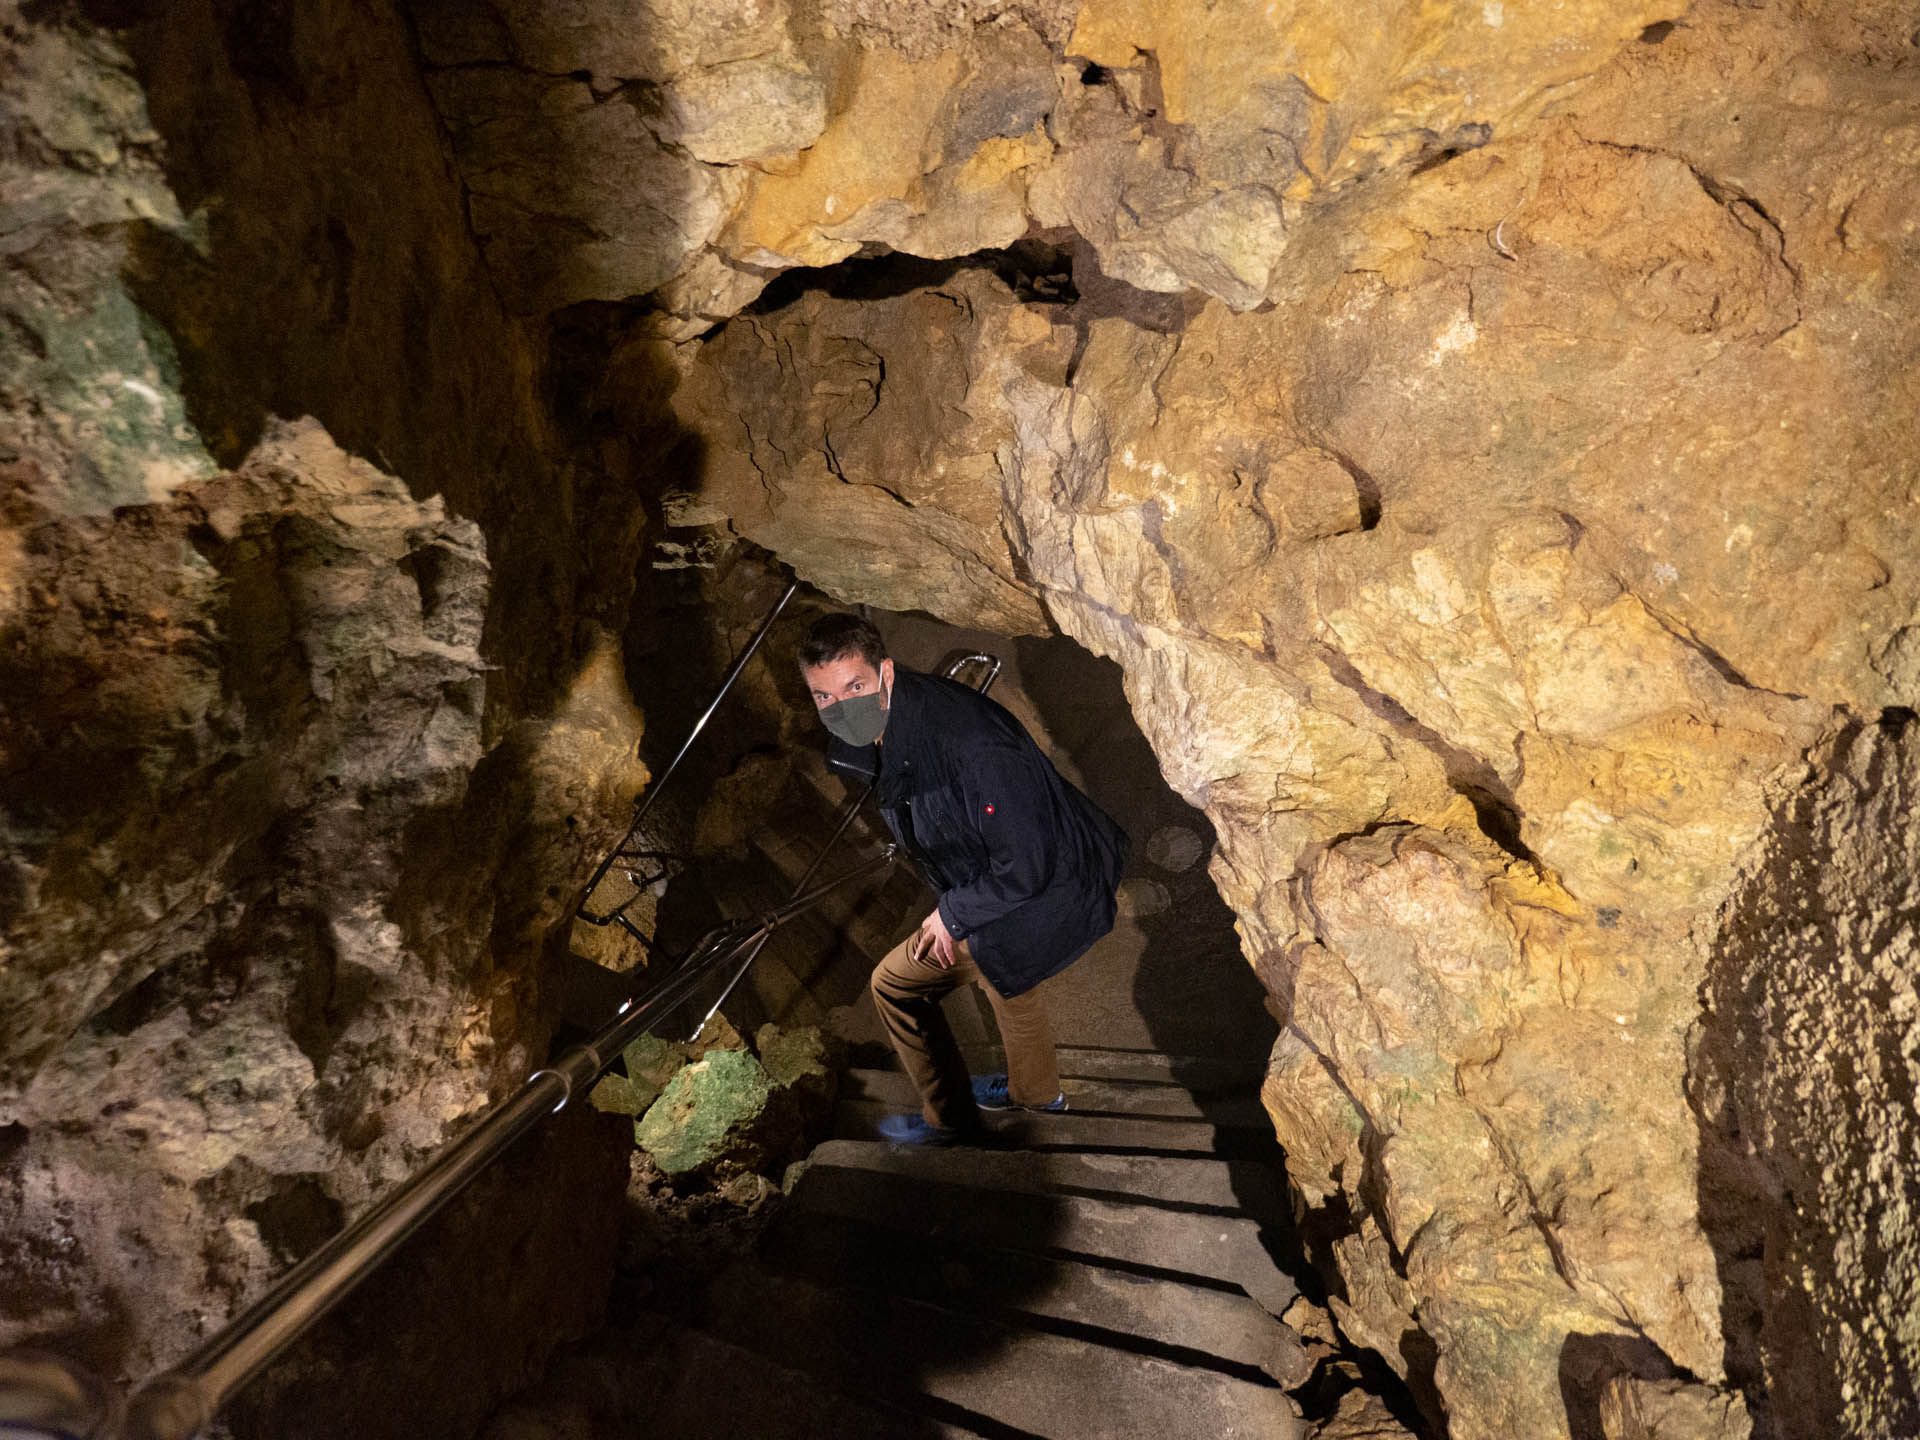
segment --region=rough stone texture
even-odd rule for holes
[[[1867,1252],[1841,1238],[1870,1218],[1896,1278],[1920,1271],[1894,1192],[1894,1147],[1829,1162],[1864,1167],[1852,1211],[1800,1208],[1767,1239],[1728,1234],[1701,1192],[1720,1181],[1688,1050],[1713,942],[1754,899],[1741,878],[1779,803],[1770,787],[1837,729],[1916,700],[1916,247],[1920,120],[1907,11],[1702,5],[1604,16],[1558,51],[1538,21],[1497,6],[1434,13],[1428,56],[1460,56],[1449,89],[1396,92],[1378,55],[1320,93],[1335,118],[1251,314],[1219,275],[1132,273],[1136,299],[1084,284],[1078,305],[1035,305],[986,273],[785,298],[702,343],[674,403],[708,445],[703,496],[835,594],[1017,632],[1047,617],[1126,669],[1129,696],[1170,780],[1219,830],[1213,871],[1259,972],[1289,1019],[1265,1090],[1310,1221],[1329,1228],[1341,1324],[1398,1366],[1453,1436],[1556,1435],[1593,1420],[1612,1380],[1688,1375],[1730,1416],[1729,1386],[1764,1399],[1756,1332],[1809,1333],[1779,1288],[1742,1310],[1746,1269],[1804,1253],[1835,1342],[1797,1358],[1828,1385],[1781,1433],[1898,1433],[1905,1401],[1864,1369],[1912,1370],[1902,1278],[1869,1293]],[[1169,55],[1233,56],[1207,26],[1091,9],[1114,24],[1114,62],[1152,25],[1165,53],[1136,77],[1106,69],[1048,130],[1154,119],[1226,136],[1266,53],[1182,81]],[[1867,1053],[1889,1042],[1880,1007],[1847,1006]],[[1071,211],[1057,216],[1112,269],[1113,241]],[[1136,291],[1163,283],[1217,297],[1154,309]],[[919,83],[955,83],[964,61],[934,50]],[[1466,33],[1502,16],[1515,48]],[[1123,189],[1140,151],[1111,149]],[[1746,1101],[1775,1117],[1784,1090]],[[1069,143],[1055,166],[1095,163]]]
[[[1750,1440],[1752,1423],[1740,1398],[1709,1387],[1671,1379],[1652,1381],[1629,1375],[1610,1380],[1602,1397],[1599,1424],[1604,1440]]]
[[[1012,422],[1000,393],[1000,364],[1029,357],[1056,379],[1063,375],[1069,335],[1057,334],[1044,317],[1006,303],[1005,288],[970,270],[944,285],[877,306],[809,292],[774,316],[727,327],[706,347],[672,399],[683,426],[731,442],[709,446],[703,457],[702,493],[740,533],[776,551],[806,579],[826,579],[846,599],[899,609],[927,606],[1011,634],[1041,632],[1045,615],[1004,544],[993,543],[1002,525],[995,453],[1013,440]]]
[[[1310,1434],[1313,1440],[1412,1440],[1411,1433],[1392,1414],[1378,1397],[1358,1388],[1348,1391],[1341,1397],[1334,1414],[1312,1427]]]
[[[624,1073],[605,1075],[590,1094],[595,1107],[606,1112],[627,1115],[637,1120],[646,1114],[673,1077],[690,1059],[688,1047],[653,1036],[641,1036],[623,1051]]]
[[[1848,1434],[1920,1433],[1915,1357],[1920,1355],[1920,1143],[1913,1122],[1920,1053],[1920,731],[1910,708],[1877,723],[1853,724],[1807,768],[1780,785],[1771,825],[1741,884],[1721,911],[1698,1036],[1696,1102],[1715,1123],[1704,1139],[1702,1209],[1719,1245],[1741,1260],[1729,1289],[1732,1310],[1760,1315],[1759,1346],[1778,1434],[1817,1433],[1841,1416]]]
[[[666,1175],[725,1180],[745,1170],[774,1177],[805,1152],[830,1116],[837,1074],[826,1037],[814,1026],[789,1029],[770,1024],[759,1027],[753,1054],[742,1048],[709,1048],[691,1062],[673,1070],[634,1129],[635,1139]],[[658,1062],[642,1054],[637,1087],[649,1087],[663,1071]]]
[[[624,617],[642,512],[628,474],[671,473],[679,519],[725,521],[838,595],[1021,634],[1055,625],[1125,667],[1129,696],[1170,780],[1217,828],[1213,873],[1287,1027],[1264,1089],[1347,1334],[1379,1349],[1455,1437],[1559,1435],[1634,1424],[1739,1425],[1739,1390],[1759,1431],[1875,1436],[1913,1428],[1910,1026],[1898,982],[1914,916],[1885,897],[1911,868],[1908,712],[1920,701],[1916,465],[1920,120],[1911,4],[1144,4],[507,5],[305,6],[268,16],[181,0],[118,32],[43,6],[5,10],[0,409],[8,425],[0,639],[20,661],[6,740],[9,918],[37,900],[7,967],[46,983],[8,1024],[7,1074],[35,1108],[0,1133],[10,1234],[44,1245],[24,1336],[79,1335],[131,1369],[163,1353],[142,1316],[251,1292],[275,1235],[323,1231],[487,1083],[510,1079],[545,1035],[535,954],[603,824],[632,798],[634,713],[596,634]],[[780,271],[900,252],[937,258],[1006,247],[993,264],[780,291],[712,338],[671,350],[748,305]],[[338,1039],[386,1007],[433,1048],[391,1057]],[[556,373],[507,311],[555,308]],[[145,1090],[115,1075],[115,1055],[181,1057]],[[267,1061],[208,1084],[206,1054],[231,1040]],[[159,1160],[133,1134],[148,1111],[186,1140]],[[46,755],[79,779],[54,792],[13,758]],[[349,850],[365,871],[306,876],[295,862]],[[348,491],[374,497],[361,520],[315,504]],[[111,1314],[103,1272],[146,1283]],[[576,459],[546,399],[596,442]],[[90,665],[107,678],[83,699],[57,681]],[[154,1233],[117,1238],[136,1192]],[[254,589],[209,584],[223,556]],[[459,593],[485,553],[486,596]]]
[[[670,1175],[712,1169],[723,1163],[743,1164],[752,1169],[758,1157],[754,1128],[767,1106],[772,1090],[766,1071],[755,1057],[744,1051],[719,1050],[677,1072],[635,1128],[635,1140],[648,1151],[662,1171]]]
[[[591,667],[574,705],[483,759],[481,638],[489,580],[477,528],[340,452],[316,424],[275,429],[238,472],[181,489],[167,502],[74,519],[24,512],[31,490],[13,492],[26,567],[0,659],[0,733],[8,737],[0,843],[7,905],[4,1023],[6,1159],[9,1339],[60,1333],[119,1351],[137,1371],[170,1353],[391,1184],[484,1102],[496,1071],[525,1065],[533,1017],[518,1015],[513,971],[476,968],[470,948],[494,930],[505,954],[533,955],[557,908],[525,897],[570,862],[532,855],[489,905],[493,871],[528,843],[516,826],[554,828],[599,785],[632,786],[632,771],[594,774],[611,738],[637,738],[617,669]],[[469,892],[459,929],[443,918],[457,886]],[[489,814],[502,784],[526,791],[504,814]]]
[[[402,20],[386,6],[301,6],[270,14],[188,1],[154,7],[0,6],[0,433],[0,1264],[0,1344],[45,1343],[135,1379],[181,1354],[537,1063],[553,1025],[540,956],[588,857],[646,778],[633,753],[641,728],[610,634],[624,615],[641,508],[559,442],[539,386],[537,343],[495,301]],[[468,1376],[476,1405],[591,1315],[621,1186],[600,1155],[608,1133],[588,1122],[545,1151],[548,1183],[577,1182],[573,1238],[524,1242],[547,1263],[489,1302],[490,1329],[451,1323],[473,1297],[459,1288],[406,1290],[423,1322],[411,1361]],[[335,1426],[366,1434],[393,1413],[393,1374],[358,1364],[351,1344],[313,1360]],[[520,1196],[502,1232],[526,1237],[538,1197]],[[253,1433],[291,1433],[268,1409]],[[450,1255],[475,1237],[442,1231]]]
[[[224,1418],[226,1434],[328,1440],[346,1428],[368,1440],[412,1440],[430,1422],[434,1435],[472,1435],[500,1396],[517,1392],[539,1380],[554,1348],[556,1323],[572,1336],[587,1331],[607,1308],[623,1211],[594,1201],[595,1193],[622,1188],[631,1152],[625,1125],[576,1106],[513,1149],[408,1244],[404,1260],[385,1267],[255,1384],[242,1392]],[[549,1293],[558,1277],[566,1277],[571,1296],[566,1310],[544,1301],[542,1323],[529,1323],[530,1297]],[[395,1316],[422,1316],[419,1324],[395,1325]]]
[[[657,3],[630,8],[517,0],[485,8],[412,0],[433,87],[472,197],[474,223],[498,282],[522,309],[653,295],[667,333],[687,338],[750,303],[771,273],[834,263],[872,246],[937,259],[1010,244],[1035,228],[1072,227],[1109,276],[1150,292],[1202,291],[1246,311],[1272,296],[1297,210],[1387,167],[1474,148],[1530,119],[1557,94],[1587,79],[1650,25],[1668,25],[1686,12],[1685,0],[1555,7],[1376,0],[1360,8],[1244,0],[1193,8],[1147,0],[1096,0],[1084,5],[788,4],[774,0],[691,8]]]

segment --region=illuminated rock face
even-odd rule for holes
[[[1649,25],[1668,24],[1687,10],[1683,0],[1554,7],[1371,0],[1360,7],[1258,0],[1191,6],[1136,0],[970,7],[759,1],[719,6],[512,3],[487,7],[414,0],[430,87],[447,121],[488,262],[518,306],[530,310],[658,292],[668,333],[693,334],[751,301],[772,273],[842,261],[869,245],[936,260],[1009,244],[1036,227],[1070,227],[1094,248],[1104,272],[1150,292],[1199,291],[1245,311],[1274,295],[1290,241],[1289,209],[1356,179],[1431,153],[1479,145],[1537,113],[1556,91],[1588,78]]]
[[[1780,868],[1807,754],[1920,698],[1916,437],[1920,152],[1912,47],[1892,13],[1789,17],[1716,6],[1620,17],[1540,45],[1436,13],[1424,60],[1459,59],[1445,88],[1363,52],[1311,64],[1317,22],[1293,15],[1288,48],[1253,44],[1250,17],[1088,5],[1065,46],[1106,68],[1053,108],[1028,201],[1134,290],[1186,290],[1173,309],[1086,286],[1079,304],[1032,304],[980,269],[878,301],[809,293],[703,340],[675,399],[684,424],[709,437],[702,497],[835,594],[1018,631],[1048,620],[1125,667],[1130,700],[1170,779],[1219,829],[1213,875],[1239,916],[1247,953],[1288,1017],[1265,1091],[1303,1200],[1331,1224],[1344,1327],[1402,1367],[1459,1436],[1544,1435],[1641,1401],[1744,1426],[1739,1400],[1677,1393],[1661,1367],[1715,1389],[1771,1381],[1785,1428],[1872,1434],[1914,1423],[1913,1397],[1870,1377],[1920,1358],[1848,1234],[1872,1229],[1895,1296],[1919,1273],[1910,1121],[1842,1126],[1849,1102],[1793,1100],[1837,1081],[1780,1026],[1777,968],[1800,951],[1756,915],[1830,913],[1769,889],[1830,883]],[[1260,206],[1218,187],[1203,205],[1169,202],[1200,239],[1177,245],[1136,206],[1070,199],[1146,185],[1161,146],[1195,158],[1180,184],[1258,174],[1242,124],[1255,113],[1296,117]],[[1820,795],[1834,865],[1879,873],[1914,845],[1911,812],[1831,781]],[[1895,1065],[1904,1012],[1846,1001],[1841,1049]],[[1912,915],[1891,903],[1850,956],[1849,995],[1912,940]],[[1121,134],[1141,104],[1154,108],[1153,144],[1072,138]],[[960,85],[965,56],[938,51],[921,88]],[[1880,1078],[1858,1100],[1874,1114],[1904,1081]],[[1313,92],[1290,112],[1255,97]],[[1797,1150],[1815,1132],[1827,1178]],[[1819,1353],[1800,1341],[1824,1306]]]
[[[0,575],[4,943],[0,1235],[52,1236],[23,1335],[92,1333],[212,1294],[207,1321],[260,1286],[281,1216],[356,1207],[545,1039],[537,948],[637,785],[637,714],[600,630],[623,624],[654,445],[684,430],[669,513],[753,539],[835,595],[1025,634],[1056,626],[1117,661],[1166,774],[1219,831],[1212,871],[1286,1025],[1264,1092],[1310,1220],[1325,1234],[1346,1334],[1379,1349],[1459,1438],[1686,1424],[1734,1436],[1763,1380],[1778,1434],[1913,1431],[1915,1398],[1885,1377],[1915,1368],[1911,1048],[1911,709],[1920,702],[1916,465],[1920,124],[1911,5],[1146,3],[412,4],[250,25],[184,2],[122,32],[7,11]],[[753,304],[779,275],[887,254],[962,261],[944,278]],[[577,395],[545,368],[544,317],[559,337],[614,334],[603,382]],[[59,1175],[85,1175],[91,1228],[66,1245]],[[135,1330],[113,1356],[139,1370],[192,1337]],[[170,1137],[141,1236],[113,1228],[154,1173],[153,1135]],[[118,1296],[98,1277],[144,1252],[160,1256]],[[227,959],[271,952],[242,997]]]

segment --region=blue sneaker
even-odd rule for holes
[[[973,1077],[972,1088],[976,1103],[982,1110],[1001,1111],[1013,1109],[1055,1113],[1067,1111],[1068,1103],[1063,1091],[1057,1094],[1052,1101],[1038,1105],[1023,1105],[1011,1099],[1009,1078],[1006,1074]]]
[[[875,1128],[881,1138],[895,1145],[938,1147],[964,1144],[978,1137],[977,1129],[964,1130],[929,1124],[919,1113],[888,1114],[877,1122]]]

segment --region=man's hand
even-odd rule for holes
[[[937,908],[926,917],[914,938],[911,950],[912,958],[917,961],[930,957],[942,968],[951,968],[957,961],[956,943]]]

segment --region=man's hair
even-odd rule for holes
[[[817,618],[809,627],[797,653],[800,667],[810,669],[854,653],[876,669],[888,658],[886,648],[878,630],[866,618],[850,613],[832,613]]]

